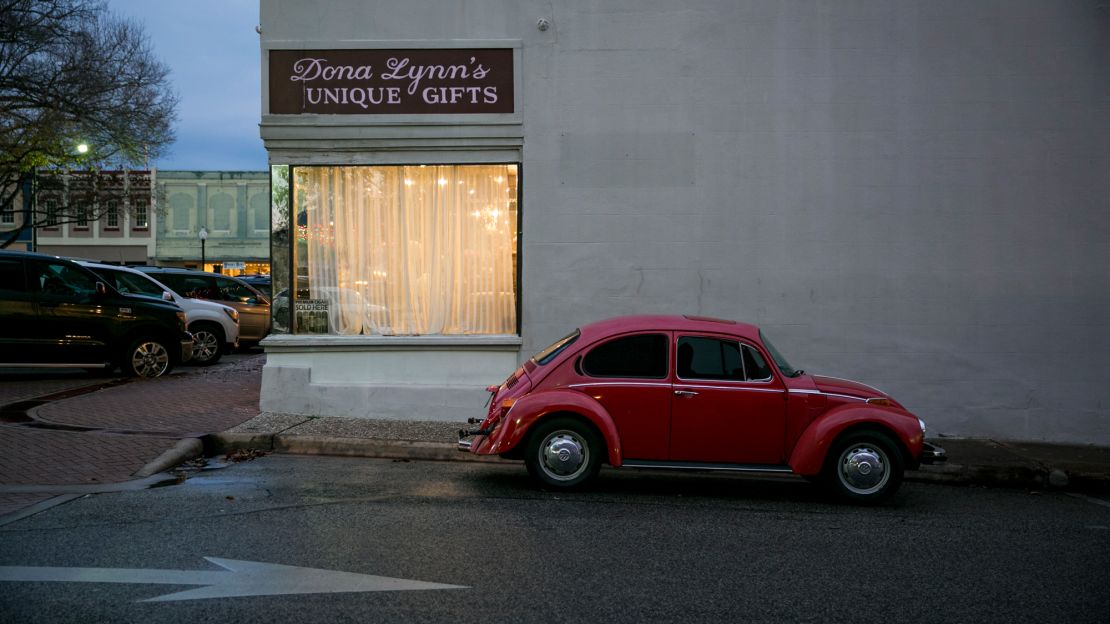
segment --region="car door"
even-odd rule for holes
[[[671,386],[668,376],[668,349],[671,339],[669,333],[652,332],[620,336],[592,346],[582,355],[576,356],[575,369],[579,376],[571,386],[589,394],[603,406],[616,424],[625,459],[666,460],[668,449]]]
[[[0,261],[0,362],[11,363],[35,363],[39,355],[33,337],[37,329],[37,321],[34,299],[24,270],[25,262],[20,258],[2,257]]]
[[[34,336],[42,357],[38,361],[65,363],[102,363],[111,359],[110,349],[113,325],[117,316],[130,314],[130,310],[114,306],[105,306],[96,293],[96,280],[93,275],[75,265],[63,262],[36,261],[29,263],[30,287],[37,292],[38,313]]]
[[[671,416],[670,460],[675,461],[779,465],[783,463],[786,406],[784,385],[773,373],[764,354],[758,349],[733,337],[689,334],[677,334],[676,341]]]

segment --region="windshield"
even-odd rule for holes
[[[770,341],[764,333],[760,329],[760,338],[772,357],[782,374],[788,377],[795,377],[802,374],[803,371],[795,369],[791,366]]]
[[[577,329],[571,333],[552,344],[535,355],[532,359],[537,365],[543,365],[549,362],[553,359],[563,350],[577,339],[580,335],[580,331]]]

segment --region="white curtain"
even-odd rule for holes
[[[302,167],[295,169],[298,224],[298,275],[307,275],[309,298],[328,300],[328,333],[347,335],[512,334],[516,329],[517,169],[515,165],[429,165],[425,166],[376,166]]]

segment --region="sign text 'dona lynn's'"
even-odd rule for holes
[[[275,114],[318,113],[322,114],[443,113],[513,113],[513,90],[512,49],[433,49],[428,50],[346,50],[312,51],[275,50],[270,51],[270,113]]]

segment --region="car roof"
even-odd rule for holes
[[[122,265],[113,265],[99,262],[84,260],[75,260],[77,263],[87,267],[91,267],[116,270],[121,270],[146,276],[143,272],[135,270],[134,268]]]
[[[758,339],[759,331],[757,326],[731,320],[692,315],[631,315],[611,318],[584,325],[580,329],[582,336],[588,340],[616,334],[640,331],[656,330],[661,331],[683,331],[733,334],[753,341]]]
[[[56,255],[37,252],[14,250],[0,250],[0,256],[9,257],[26,257],[40,259],[61,260],[74,261],[71,259]]]

